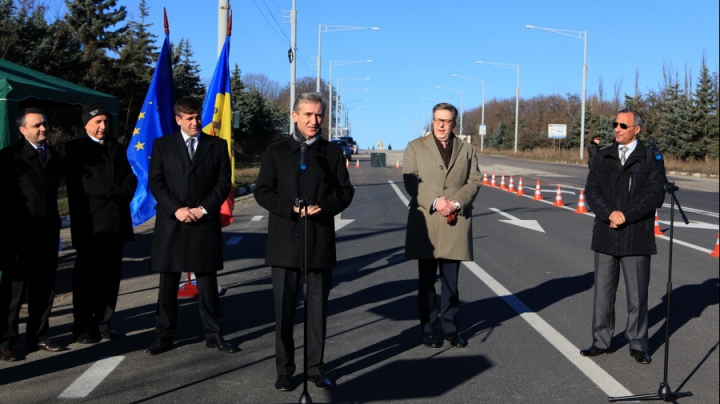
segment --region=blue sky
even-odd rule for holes
[[[373,59],[373,63],[335,64],[332,79],[366,78],[371,81],[341,82],[341,89],[361,89],[345,92],[354,137],[363,149],[381,140],[399,150],[416,135],[415,128],[430,116],[432,107],[439,99],[460,106],[460,92],[435,88],[440,86],[464,91],[464,110],[480,107],[482,85],[450,76],[455,74],[485,81],[485,100],[515,97],[516,71],[489,65],[477,65],[476,60],[520,65],[521,99],[540,95],[580,93],[582,80],[583,40],[539,30],[525,29],[526,25],[588,32],[588,63],[587,94],[597,94],[600,76],[604,84],[605,99],[612,98],[614,85],[620,84],[622,93],[634,93],[636,71],[641,92],[659,89],[664,67],[678,73],[682,82],[687,68],[696,80],[704,53],[711,72],[718,71],[718,0],[575,1],[465,0],[460,1],[338,0],[297,0],[297,77],[315,77],[319,24],[337,26],[380,27],[378,31],[363,30],[322,33],[322,78],[328,79],[330,62]],[[290,68],[287,57],[290,35],[289,12],[292,0],[230,0],[234,16],[230,63],[238,65],[243,73],[262,73],[284,85],[289,82]],[[205,80],[209,81],[217,60],[217,0],[178,0],[168,1],[148,0],[152,30],[162,41],[162,6],[167,7],[173,43],[189,38]],[[136,13],[136,1],[118,0],[131,13]],[[466,127],[463,132],[477,132],[477,128]]]

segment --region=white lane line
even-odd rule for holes
[[[691,208],[683,206],[684,207],[682,209],[686,212],[690,212],[699,214],[712,217],[716,217],[716,218],[720,216],[718,212],[712,212],[699,209]],[[668,203],[663,203],[663,207],[666,208],[670,208],[672,204]]]
[[[257,216],[255,216],[250,220],[253,221],[258,221],[262,220],[263,216],[261,215]]]
[[[229,239],[226,243],[226,245],[237,245],[242,239],[242,237],[237,237],[237,236]]]
[[[117,356],[100,360],[94,364],[88,369],[60,394],[58,398],[83,398],[89,395],[120,363],[124,358],[124,356]]]
[[[579,349],[528,307],[475,263],[470,261],[462,263],[495,293],[500,297],[543,337],[600,388],[610,397],[627,396],[633,394],[591,359],[579,355]]]
[[[407,208],[408,204],[409,206],[409,201],[398,187],[393,181],[388,180],[388,181],[398,196]]]
[[[538,315],[532,311],[523,303],[474,262],[463,262],[463,264],[496,294],[500,297],[553,346],[609,396],[615,397],[632,395],[632,393],[589,358],[583,357],[578,354],[580,349],[576,347]],[[393,182],[389,181],[400,197],[407,206],[407,200]]]

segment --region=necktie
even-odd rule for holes
[[[46,159],[46,152],[44,147],[40,147],[37,149],[40,155],[42,161],[44,162]]]
[[[195,152],[195,143],[196,139],[194,138],[189,138],[187,142],[187,146],[190,159],[192,160],[194,156]]]
[[[626,160],[626,154],[629,149],[628,147],[621,147],[620,150],[621,150],[621,154],[620,159],[621,165],[625,165],[624,164]]]

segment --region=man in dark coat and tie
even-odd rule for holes
[[[599,151],[588,175],[585,190],[588,205],[595,214],[591,248],[595,251],[594,262],[594,298],[592,326],[593,345],[580,351],[580,355],[592,357],[612,352],[612,342],[615,326],[615,302],[621,268],[624,277],[628,316],[624,334],[629,342],[630,355],[640,364],[651,364],[651,357],[648,352],[648,297],[651,255],[658,254],[653,230],[654,212],[664,201],[666,183],[663,168],[655,159],[651,150],[636,138],[643,128],[643,119],[637,112],[627,109],[619,112],[613,125],[616,140],[612,145]]]
[[[137,178],[130,167],[126,154],[126,148],[110,135],[110,113],[99,103],[84,104],[82,117],[85,132],[64,144],[64,163],[71,222],[72,242],[77,254],[73,275],[73,321],[72,331],[78,343],[89,344],[98,342],[102,339],[115,340],[124,336],[110,327],[110,321],[115,311],[120,286],[124,243],[134,239],[129,205],[137,185]]]
[[[321,389],[332,389],[332,384],[324,375],[324,349],[326,330],[327,303],[332,280],[332,269],[336,264],[334,217],[350,205],[354,192],[340,147],[322,138],[321,131],[325,108],[325,103],[318,93],[303,93],[296,99],[292,113],[295,129],[293,135],[270,144],[264,155],[254,193],[257,203],[270,212],[265,264],[270,265],[274,293],[276,328],[276,369],[278,377],[275,384],[276,390],[291,391],[291,378],[295,371],[293,331],[297,295],[303,261],[304,239],[296,234],[298,220],[307,223],[306,233],[308,240],[306,278],[308,289],[307,360],[308,374],[303,375]],[[304,218],[305,210],[300,211],[295,202],[300,193],[301,180],[300,165],[303,147],[306,151],[306,161],[304,193],[307,199],[307,222]]]
[[[220,208],[231,190],[231,168],[227,143],[224,139],[202,133],[201,115],[202,101],[193,97],[180,97],[174,107],[175,119],[180,128],[179,132],[158,138],[153,143],[148,181],[150,190],[157,202],[157,212],[151,250],[151,269],[160,273],[158,300],[156,311],[156,340],[145,352],[150,355],[156,355],[171,349],[177,324],[177,296],[179,283],[182,272],[195,272],[199,296],[199,308],[204,327],[204,335],[207,347],[230,353],[237,352],[238,348],[222,339],[222,313],[220,305],[217,278],[217,272],[223,269],[223,246],[220,216]]]
[[[42,111],[35,108],[27,108],[19,112],[16,122],[23,137],[17,142],[0,151],[0,187],[2,194],[0,201],[0,211],[7,213],[2,230],[8,235],[0,245],[0,361],[14,361],[18,358],[10,348],[17,338],[19,314],[24,294],[28,296],[28,313],[26,335],[28,351],[33,352],[39,350],[54,352],[61,351],[65,348],[52,342],[45,336],[49,330],[49,318],[54,300],[55,274],[58,264],[58,255],[60,220],[58,213],[57,194],[61,178],[61,156],[46,143],[48,124]]]

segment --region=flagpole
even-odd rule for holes
[[[225,41],[226,33],[228,30],[228,14],[230,6],[229,4],[229,0],[218,0],[218,47],[217,45],[218,53],[218,58],[220,55]]]

